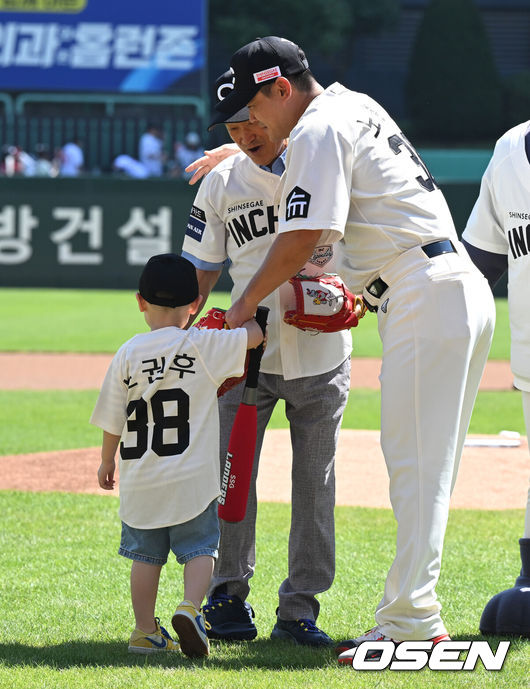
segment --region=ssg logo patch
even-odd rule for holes
[[[317,266],[322,267],[328,263],[333,257],[333,249],[331,245],[323,245],[316,247],[312,256],[308,262]]]
[[[295,186],[286,198],[286,221],[296,218],[308,218],[309,207],[311,196],[309,193],[297,186]]]
[[[200,242],[202,241],[204,231],[206,223],[206,215],[204,211],[196,206],[192,206],[189,219],[187,225],[185,234]]]

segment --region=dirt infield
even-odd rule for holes
[[[525,508],[529,459],[526,437],[522,437],[518,447],[466,446],[452,502],[454,508],[504,509]],[[40,491],[60,491],[108,494],[97,486],[96,471],[99,464],[99,448],[0,457],[0,489]],[[95,389],[100,385],[110,360],[109,355],[39,354],[4,354],[0,355],[0,389]],[[337,504],[376,507],[389,507],[387,474],[379,444],[379,432],[341,430],[336,462],[337,488]],[[289,430],[277,430],[266,433],[260,465],[258,495],[260,500],[286,502],[290,500],[290,480],[291,462]],[[354,359],[352,366],[352,387],[377,388],[380,363],[378,359]],[[507,362],[490,362],[483,378],[481,389],[512,389],[512,379]],[[483,437],[485,443],[503,440]],[[476,441],[476,435],[468,440]]]
[[[107,354],[86,354],[44,353],[40,354],[26,353],[0,353],[0,389],[94,389],[99,388],[112,357]],[[352,360],[352,387],[378,389],[379,383],[380,359],[361,358]],[[488,363],[480,388],[494,390],[510,389],[512,385],[512,377],[509,362],[501,361],[492,361]]]

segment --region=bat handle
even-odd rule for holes
[[[257,347],[250,350],[249,361],[245,386],[245,393],[250,389],[256,389],[257,387],[260,365],[263,352],[263,342]],[[257,310],[255,318],[262,330],[263,334],[265,334],[266,325],[269,312],[269,308],[259,306]]]
[[[255,318],[258,324],[261,328],[264,335],[265,335],[266,325],[267,325],[268,315],[270,310],[268,307],[258,306],[256,313]],[[262,348],[262,344],[257,346]]]

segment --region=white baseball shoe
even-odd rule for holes
[[[358,646],[363,643],[368,641],[390,641],[397,645],[401,642],[385,635],[381,631],[381,627],[377,625],[359,637],[341,642],[334,648],[338,656],[338,662],[342,664],[347,664],[351,665]],[[366,654],[366,660],[378,660],[381,656],[382,650],[375,650]],[[443,634],[429,640],[435,645],[442,641],[449,641],[451,637],[447,634]]]

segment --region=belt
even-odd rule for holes
[[[457,252],[453,244],[450,240],[440,240],[421,246],[422,251],[426,254],[429,259],[443,254]],[[378,277],[369,284],[366,288],[368,293],[378,299],[380,299],[383,294],[388,288],[388,284],[379,277]],[[365,299],[364,302],[368,310],[376,313],[379,307],[369,304]]]

